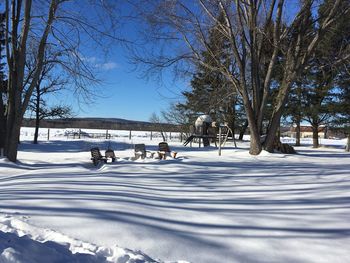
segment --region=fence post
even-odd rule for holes
[[[130,129],[129,134],[129,140],[131,140],[132,133]]]
[[[106,131],[106,139],[108,139],[108,128]]]
[[[180,136],[180,141],[182,144],[183,138],[183,133],[181,131]]]
[[[172,140],[172,133],[170,131],[169,139]]]
[[[78,138],[79,139],[81,139],[81,129],[79,129]]]
[[[47,139],[48,142],[50,139],[50,128],[48,128]]]
[[[153,132],[151,130],[150,136],[150,140],[154,139],[153,138]]]

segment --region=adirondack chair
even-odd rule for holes
[[[159,159],[163,159],[165,160],[167,156],[168,155],[173,156],[171,157],[176,158],[177,152],[171,151],[167,142],[161,142],[160,144],[159,142],[158,149],[158,153]]]
[[[110,158],[112,162],[115,162],[116,158],[114,151],[111,149],[107,149],[105,152],[105,156],[107,159]]]
[[[145,159],[147,157],[147,153],[149,153],[151,158],[153,158],[154,153],[151,152],[146,150],[145,144],[135,144],[134,149],[135,158],[134,158],[135,160],[141,158],[141,159]]]
[[[107,163],[107,158],[101,154],[100,149],[97,147],[93,147],[95,148],[91,148],[91,159],[94,165],[97,166],[100,161],[104,161],[102,162]]]
[[[134,149],[135,159],[139,159],[139,158],[143,159],[146,158],[146,151],[145,144],[135,144]]]

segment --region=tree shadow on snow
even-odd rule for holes
[[[305,162],[293,162],[262,159],[222,161],[216,162],[169,160],[154,162],[129,162],[106,165],[98,169],[93,168],[75,171],[50,173],[46,174],[45,170],[34,173],[24,174],[0,179],[0,208],[9,211],[20,211],[28,215],[71,217],[76,215],[80,217],[125,224],[149,230],[150,233],[158,233],[192,242],[205,248],[228,249],[227,242],[220,240],[247,238],[273,239],[277,240],[306,238],[313,239],[342,239],[350,236],[350,228],[332,223],[322,227],[316,225],[326,219],[332,221],[347,222],[350,203],[350,166],[332,162],[323,164],[311,161]],[[332,153],[310,153],[304,150],[303,155],[313,157],[324,157]],[[21,201],[31,201],[37,205],[22,205]],[[335,156],[346,158],[341,152]],[[49,205],[54,204],[67,204],[61,206]]]
[[[99,147],[101,151],[103,151],[109,148],[115,150],[119,150],[132,149],[134,145],[130,143],[111,141],[113,140],[71,140],[67,141],[59,140],[51,140],[53,141],[41,142],[38,144],[34,144],[28,141],[25,141],[20,144],[19,147],[20,150],[25,152],[56,153],[68,152],[69,153],[88,151],[94,147]]]

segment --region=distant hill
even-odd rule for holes
[[[141,121],[128,120],[119,118],[108,118],[86,117],[82,117],[80,118],[74,118],[52,119],[43,120],[39,123],[41,128],[68,128],[89,129],[122,130],[145,131],[157,131],[161,130],[168,131],[181,131],[180,126],[171,124],[157,124],[149,122]],[[22,127],[35,127],[35,120],[31,119],[24,119],[22,123]]]
[[[83,121],[89,121],[102,122],[106,122],[123,123],[138,123],[147,124],[151,124],[150,122],[142,121],[130,120],[119,118],[110,118],[92,117],[79,117],[75,118],[71,118],[59,119],[48,120],[51,121],[60,120]]]

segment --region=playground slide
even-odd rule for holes
[[[182,144],[185,146],[193,140],[195,136],[193,135],[191,135],[191,136],[187,138],[185,142]]]

